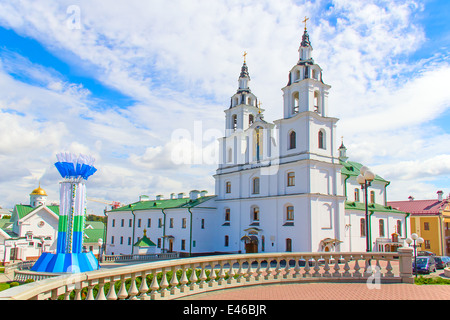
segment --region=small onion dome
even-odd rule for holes
[[[34,189],[30,195],[35,195],[48,196],[45,191],[46,190],[42,189],[40,186],[36,189]]]

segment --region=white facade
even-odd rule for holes
[[[288,85],[283,88],[283,118],[270,123],[265,121],[256,96],[249,87],[250,78],[246,62],[242,65],[238,90],[231,98],[230,107],[225,110],[225,136],[220,139],[220,163],[215,175],[215,197],[197,206],[192,207],[193,215],[185,206],[170,202],[160,203],[164,210],[147,206],[133,211],[123,208],[109,212],[107,254],[133,254],[130,244],[137,240],[144,227],[135,225],[139,218],[144,225],[150,218],[153,225],[146,228],[148,237],[158,245],[157,251],[179,251],[193,254],[216,252],[271,252],[294,251],[309,252],[332,251],[366,251],[366,238],[360,229],[360,222],[365,216],[361,186],[356,181],[361,164],[348,162],[343,144],[340,149],[336,143],[336,128],[338,119],[329,116],[328,96],[331,87],[323,82],[322,70],[312,59],[312,49],[306,29],[299,49],[300,59],[290,72]],[[392,227],[401,225],[404,230],[402,236],[406,237],[407,215],[386,207],[386,188],[389,183],[378,176],[370,187],[370,240],[372,248],[375,252],[381,243],[388,242],[390,235],[397,230]],[[379,220],[386,220],[381,223],[386,230],[381,234]],[[159,227],[155,227],[160,218],[162,222]],[[143,205],[140,201],[135,208]]]

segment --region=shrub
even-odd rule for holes
[[[10,288],[12,288],[21,285],[17,282],[11,282],[10,284]]]

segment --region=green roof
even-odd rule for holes
[[[24,205],[20,204],[22,205],[16,205],[15,207],[15,211],[17,212],[19,219],[19,220],[26,216],[37,208],[34,208],[29,205]],[[48,208],[56,214],[59,215],[59,206],[47,206],[47,208]]]
[[[341,170],[341,173],[348,176],[353,176],[357,177],[360,173],[360,169],[363,165],[359,163],[351,161],[345,161],[347,162],[340,161],[340,164],[344,166]],[[388,181],[377,175],[375,177],[375,181],[379,181],[383,182],[388,183]]]
[[[99,239],[100,238],[104,239],[104,230],[103,225],[101,228],[91,229],[84,229],[84,236],[83,243],[85,244],[92,243],[97,244]]]
[[[201,197],[195,200],[192,200],[188,198],[177,199],[159,200],[141,201],[134,203],[115,209],[108,211],[111,212],[117,212],[146,210],[156,210],[178,208],[191,208],[199,205],[215,197],[216,196],[204,196],[206,197]]]
[[[398,210],[394,209],[390,206],[382,206],[384,205],[370,203],[369,205],[368,203],[368,211],[381,212],[386,212],[395,213],[406,214],[405,212]],[[356,202],[346,201],[345,205],[345,209],[348,210],[356,210],[365,211],[365,204],[360,202]]]
[[[153,247],[157,245],[151,241],[145,234],[139,241],[134,244],[135,247]]]

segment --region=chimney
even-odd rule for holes
[[[197,190],[193,190],[191,191],[190,192],[190,198],[191,200],[195,200],[199,198],[200,193],[201,192]]]
[[[157,201],[164,200],[164,196],[162,195],[157,195],[156,198]]]
[[[183,193],[178,193],[178,199],[183,199],[185,194]]]
[[[439,191],[437,192],[438,196],[438,201],[442,201],[443,199],[443,191]]]
[[[414,199],[414,197],[410,196],[408,197],[409,201],[413,201]]]

